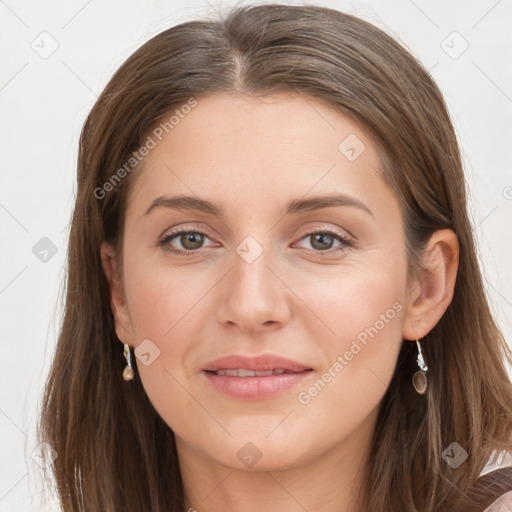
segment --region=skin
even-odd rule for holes
[[[408,279],[402,215],[394,193],[379,176],[380,162],[375,146],[362,128],[340,113],[310,97],[282,94],[258,99],[245,96],[214,95],[206,97],[145,157],[143,170],[129,196],[123,245],[123,268],[113,248],[105,242],[101,249],[103,266],[111,288],[112,308],[119,340],[135,348],[147,338],[158,348],[160,354],[147,366],[136,357],[136,373],[158,413],[175,433],[188,508],[211,512],[278,510],[285,512],[309,510],[366,511],[366,498],[362,480],[380,403],[392,377],[402,341],[421,339],[437,322],[451,301],[458,261],[458,245],[454,233],[446,229],[433,234],[422,259],[429,270]],[[314,368],[305,384],[260,402],[229,398],[212,389],[201,371],[205,364],[223,355],[279,354]],[[397,302],[400,309],[307,405],[296,398],[327,371],[366,327],[373,326]],[[220,204],[226,214],[222,219],[204,212],[157,208],[144,215],[152,201],[161,195],[188,194]],[[287,201],[340,192],[364,204],[372,213],[355,206],[337,206],[282,216]],[[157,244],[173,227],[206,233],[202,245],[177,236],[166,246],[197,251],[192,255],[174,255]],[[351,133],[365,144],[365,150],[352,162],[337,147]],[[262,249],[261,255],[249,264],[235,250],[250,235]],[[250,441],[262,457],[250,468],[236,456]],[[311,228],[316,232],[328,229],[350,238],[350,246],[335,238],[320,241],[306,232]]]

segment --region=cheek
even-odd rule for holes
[[[317,332],[321,334],[321,346],[326,348],[331,355],[348,349],[352,341],[357,339],[362,343],[377,336],[381,339],[395,339],[401,335],[401,313],[404,309],[404,295],[406,284],[405,264],[387,265],[384,260],[370,264],[353,264],[327,272],[323,269],[302,274],[289,275],[287,281],[294,290],[298,290],[297,294],[306,307],[301,308],[299,321],[306,330],[310,330],[316,317]],[[312,337],[320,346],[319,335]]]
[[[376,265],[373,269],[367,266],[363,271],[353,270],[330,280],[330,285],[318,290],[318,285],[305,285],[302,289],[302,295],[328,329],[322,329],[321,337],[316,335],[316,345],[322,349],[324,355],[323,366],[313,384],[301,389],[297,395],[298,402],[309,410],[307,414],[322,417],[329,422],[333,420],[357,424],[376,406],[384,394],[391,380],[402,341],[402,320],[405,309],[404,304],[405,276],[397,270]],[[332,413],[332,404],[341,405],[337,413]],[[350,419],[346,415],[346,410],[350,411]]]
[[[201,319],[209,318],[215,305],[208,293],[219,279],[217,273],[184,271],[181,267],[172,268],[160,265],[150,269],[143,261],[127,260],[125,264],[125,288],[133,330],[137,370],[147,394],[155,409],[171,428],[177,427],[180,422],[176,415],[176,410],[188,412],[180,417],[201,417],[202,412],[197,403],[187,391],[189,374],[189,354],[201,349]],[[143,346],[147,346],[149,350],[144,349],[144,353],[150,353],[149,362],[147,357],[139,357]],[[187,422],[186,430],[192,428]]]
[[[194,316],[201,307],[200,303],[218,278],[210,273],[186,271],[179,267],[168,267],[162,264],[148,267],[143,261],[135,261],[130,267],[126,265],[125,276],[125,288],[128,299],[128,306],[133,328],[136,336],[135,344],[143,337],[152,339],[162,347],[168,344],[167,340],[174,337],[176,331],[193,321]]]

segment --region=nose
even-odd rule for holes
[[[223,280],[223,285],[219,292],[217,313],[219,321],[224,325],[231,328],[235,326],[246,332],[255,332],[280,328],[290,320],[290,301],[293,295],[275,268],[275,258],[271,257],[270,250],[263,250],[259,257],[252,261],[235,252],[233,256],[231,269]]]

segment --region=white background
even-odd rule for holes
[[[64,274],[68,223],[74,196],[78,137],[86,115],[113,72],[140,45],[161,30],[196,17],[211,16],[229,7],[232,3],[200,0],[189,1],[81,0],[51,2],[0,0],[0,110],[1,171],[0,206],[2,272],[0,276],[1,338],[0,383],[0,511],[42,511],[38,466],[29,456],[36,445],[35,424],[42,386],[55,344],[62,308],[59,294]],[[431,70],[447,101],[462,146],[470,194],[471,211],[492,307],[509,343],[512,339],[512,268],[510,264],[512,205],[512,80],[511,53],[512,0],[434,0],[375,0],[368,2],[327,1],[309,2],[356,14],[386,30],[400,40]],[[56,246],[57,253],[44,263],[31,250],[45,236]],[[32,47],[51,49],[51,44],[59,44],[55,52],[44,60]],[[468,44],[467,51],[453,59]]]

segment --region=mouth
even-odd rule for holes
[[[249,357],[237,355],[233,355],[219,359],[208,364],[203,368],[203,372],[213,389],[230,398],[241,400],[262,400],[280,395],[286,391],[300,386],[313,373],[313,368],[292,360],[272,355],[264,355],[256,357]]]
[[[303,373],[284,369],[278,369],[263,371],[256,371],[240,368],[238,369],[220,369],[216,371],[205,370],[211,373],[217,375],[223,375],[233,377],[265,377],[273,375],[292,374],[299,373]],[[303,371],[309,371],[309,369]]]
[[[243,372],[267,372],[296,373],[312,369],[310,366],[293,360],[276,355],[270,354],[264,354],[256,356],[246,356],[238,354],[232,354],[218,359],[206,364],[203,370],[213,372],[223,371],[242,372],[242,374],[237,376],[256,376],[252,374],[246,374]]]

